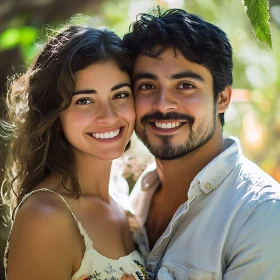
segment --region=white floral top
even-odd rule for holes
[[[93,244],[91,240],[85,230],[81,224],[76,218],[68,204],[62,196],[57,193],[56,194],[60,196],[65,203],[69,209],[73,217],[77,224],[81,234],[84,238],[85,246],[85,252],[79,270],[72,276],[72,280],[141,280],[147,280],[148,276],[145,271],[144,266],[144,262],[138,251],[134,251],[128,255],[127,255],[116,260],[107,258],[99,253],[93,248]],[[21,202],[16,210],[15,215],[16,216],[18,210],[24,201],[30,197],[33,194],[40,191],[47,191],[56,193],[48,189],[40,189],[35,191],[31,192],[25,196]],[[7,278],[7,266],[9,246],[9,238],[7,244],[7,245],[4,257],[4,265],[6,273],[6,280]]]

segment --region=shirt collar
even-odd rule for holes
[[[208,193],[212,190],[219,186],[224,179],[229,175],[238,163],[242,155],[242,152],[238,138],[232,137],[228,137],[224,139],[224,151],[216,157],[199,172],[195,177],[191,185],[200,185],[201,190],[206,193]],[[142,191],[155,190],[158,186],[159,179],[158,175],[156,171],[156,164],[154,161],[145,171],[142,178],[141,183],[141,187]]]
[[[188,192],[188,197],[190,198],[194,196],[196,192],[200,192],[201,189],[204,193],[208,193],[220,185],[225,178],[229,175],[238,163],[241,157],[242,153],[238,139],[232,137],[224,138],[224,151],[215,158],[199,172],[192,182]],[[160,183],[156,168],[156,163],[154,162],[148,166],[138,180],[130,196],[130,208],[129,213],[138,217],[137,225],[135,228],[143,226],[147,218],[151,201],[154,194]]]
[[[200,188],[204,193],[208,193],[219,186],[224,180],[233,170],[240,160],[242,153],[241,147],[238,139],[234,137],[229,137],[224,139],[224,151],[216,157],[200,171],[194,179],[191,185],[195,184],[199,184]],[[191,191],[192,187],[188,190]]]

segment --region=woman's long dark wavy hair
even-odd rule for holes
[[[11,82],[6,98],[7,120],[2,122],[2,127],[9,136],[11,152],[7,159],[2,190],[2,195],[13,210],[20,202],[24,196],[40,183],[52,172],[61,174],[63,187],[68,189],[70,183],[72,194],[79,198],[80,187],[76,179],[76,174],[70,145],[59,128],[59,114],[71,104],[72,94],[74,90],[74,73],[85,68],[91,64],[109,61],[114,61],[120,70],[130,74],[132,65],[130,56],[124,47],[121,39],[111,31],[76,25],[74,26],[66,26],[49,39],[38,56],[28,70],[18,78]]]

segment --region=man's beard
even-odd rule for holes
[[[159,112],[152,114],[146,115],[141,118],[141,123],[144,129],[140,132],[139,125],[136,125],[135,130],[138,137],[155,157],[161,160],[174,160],[194,153],[207,143],[213,136],[215,132],[216,128],[216,109],[215,107],[213,117],[213,121],[211,122],[208,121],[208,125],[205,126],[206,120],[202,120],[195,132],[193,129],[194,117],[189,115],[181,114],[172,112],[172,113],[163,114]],[[164,120],[168,120],[172,121],[181,120],[185,120],[188,122],[184,125],[189,125],[190,130],[189,135],[184,144],[178,145],[172,144],[173,135],[156,135],[157,138],[161,140],[161,145],[158,147],[155,146],[150,142],[146,133],[146,127],[149,121],[154,121],[157,120],[157,121]]]

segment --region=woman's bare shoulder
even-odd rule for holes
[[[54,275],[59,275],[63,279],[67,279],[71,274],[75,256],[75,246],[69,246],[76,238],[75,234],[77,231],[72,229],[76,226],[70,211],[60,197],[56,194],[42,191],[32,194],[21,206],[15,218],[10,240],[8,259],[8,276],[9,280],[15,279],[19,277],[23,279],[59,279]],[[63,258],[63,265],[61,261]]]
[[[66,204],[60,196],[56,193],[51,192],[47,191],[37,191],[28,197],[21,205],[15,218],[16,222],[23,221],[31,226],[34,222],[35,224],[39,221],[48,223],[50,221],[58,221],[61,219],[67,223],[67,218],[73,219],[70,212]]]

